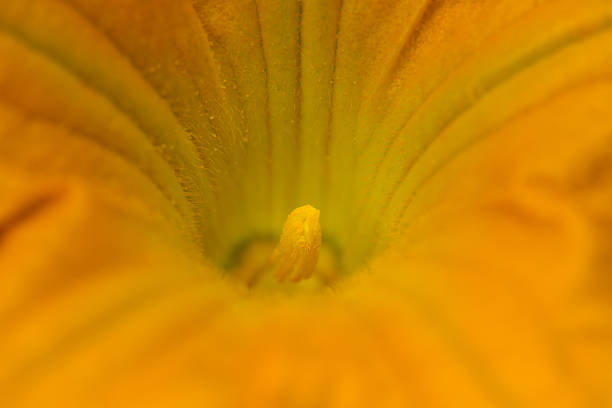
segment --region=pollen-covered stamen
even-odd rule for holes
[[[319,221],[320,211],[309,205],[305,205],[294,209],[289,215],[283,227],[282,233],[279,242],[272,255],[271,260],[276,266],[274,274],[279,281],[289,278],[292,282],[297,282],[303,279],[309,278],[313,273],[316,267],[318,261],[321,244],[321,227]]]

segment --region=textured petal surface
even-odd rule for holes
[[[5,0],[0,10],[0,372],[0,407],[201,407],[612,407],[612,42],[612,4],[607,0],[219,0]],[[306,203],[320,209],[324,244],[338,252],[342,278],[320,292],[265,291],[249,288],[224,269],[244,243],[279,236],[287,213]]]

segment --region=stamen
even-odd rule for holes
[[[321,227],[319,221],[320,211],[309,205],[305,205],[294,209],[288,216],[283,228],[280,240],[272,255],[271,260],[276,266],[274,274],[277,279],[282,282],[285,278],[289,278],[293,282],[299,282],[300,280],[309,278],[313,273],[316,267],[318,261],[321,244]]]

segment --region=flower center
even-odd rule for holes
[[[318,261],[321,244],[321,227],[319,221],[320,211],[309,205],[305,205],[294,209],[289,215],[283,227],[282,234],[279,242],[272,255],[271,261],[277,266],[274,274],[277,279],[282,282],[287,278],[294,282],[298,282],[304,279],[310,278],[314,271]]]
[[[276,290],[280,289],[286,292],[315,291],[325,287],[331,287],[340,274],[340,266],[338,253],[328,244],[322,242],[322,232],[319,220],[320,214],[319,210],[309,205],[304,205],[293,210],[288,216],[283,226],[279,241],[275,247],[273,239],[260,237],[251,241],[240,247],[235,255],[234,263],[227,268],[230,273],[249,287],[267,290]]]

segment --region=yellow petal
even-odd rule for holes
[[[281,0],[7,0],[0,9],[0,372],[0,407],[154,406],[306,407],[497,407],[604,407],[612,405],[611,221],[612,217],[612,81],[612,4],[607,0],[366,1]],[[240,261],[266,264],[270,243],[279,242],[280,275],[296,279],[316,274],[319,251],[331,278],[311,291],[260,290],[239,276]],[[307,201],[312,207],[287,215]]]

